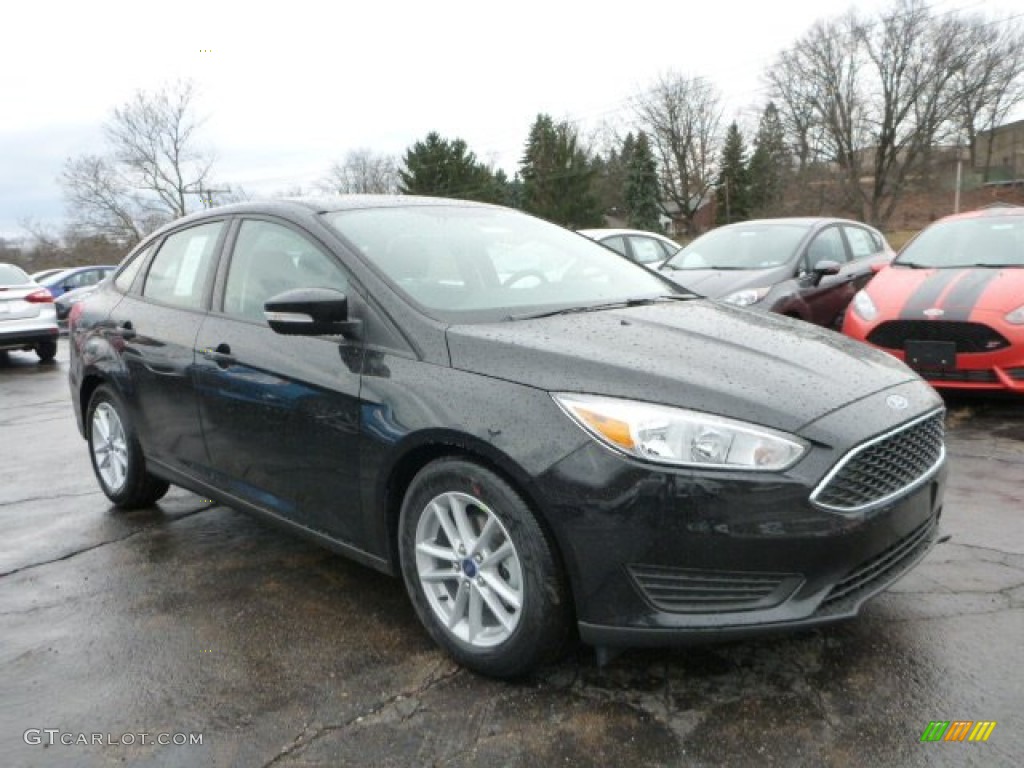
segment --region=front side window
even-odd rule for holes
[[[168,304],[184,308],[197,309],[202,307],[204,291],[214,258],[216,245],[224,223],[219,221],[188,228],[168,236],[157,253],[148,271],[142,293],[145,297]]]
[[[814,237],[808,248],[806,256],[806,267],[810,272],[820,261],[833,261],[841,264],[847,262],[847,256],[841,233],[838,227],[833,226],[824,230]]]
[[[224,313],[263,322],[264,303],[272,297],[285,291],[298,288],[330,288],[343,292],[348,288],[348,277],[335,262],[308,239],[287,227],[267,221],[249,220],[243,222],[234,248],[224,295]]]

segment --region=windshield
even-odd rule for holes
[[[1024,215],[951,220],[937,223],[926,229],[906,246],[893,263],[899,265],[933,268],[956,268],[976,266],[1007,267],[1024,267]]]
[[[791,224],[765,224],[722,228],[710,231],[683,248],[666,263],[666,267],[678,270],[721,269],[728,270],[751,270],[772,268],[787,263],[795,257],[798,246],[809,230],[809,225]]]
[[[325,214],[326,220],[413,302],[433,317],[457,322],[505,318],[545,310],[599,304],[678,293],[669,282],[587,238],[534,217],[506,209],[439,204],[347,210]]]
[[[0,264],[0,285],[24,285],[32,282],[28,274],[18,267],[11,264]]]

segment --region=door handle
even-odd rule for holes
[[[131,321],[125,321],[118,326],[115,330],[116,333],[126,340],[130,340],[136,338],[136,332]]]
[[[213,362],[221,368],[225,368],[237,362],[237,360],[231,353],[230,345],[221,342],[215,349],[206,348],[202,352],[204,358]]]

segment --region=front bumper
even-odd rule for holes
[[[1010,325],[996,313],[980,311],[973,314],[970,324],[986,326],[1009,342],[1008,346],[992,351],[959,352],[956,356],[955,367],[950,369],[915,369],[918,374],[937,389],[997,392],[999,391],[1024,394],[1024,327]],[[863,320],[851,310],[847,315],[844,332],[861,341],[871,344],[867,339],[876,328],[886,322],[893,321],[891,317],[881,317],[870,323]],[[906,355],[903,349],[873,345],[906,363]],[[936,326],[942,326],[942,320],[934,321]]]
[[[924,557],[938,538],[946,474],[944,459],[923,483],[877,507],[853,513],[838,513],[812,504],[810,493],[852,444],[833,447],[825,440],[855,422],[884,434],[883,414],[876,414],[877,427],[869,425],[876,400],[887,392],[828,416],[802,432],[816,445],[810,455],[785,474],[767,474],[664,469],[628,459],[595,444],[582,448],[552,468],[544,477],[545,495],[555,505],[547,510],[572,580],[581,639],[597,646],[667,645],[751,635],[812,626],[854,616],[866,600],[896,581]],[[927,386],[919,381],[901,391],[927,394],[938,400]]]

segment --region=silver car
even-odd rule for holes
[[[35,350],[41,361],[49,361],[55,357],[57,350],[58,329],[53,297],[48,290],[32,280],[21,268],[11,264],[0,263],[0,351],[13,350]]]

